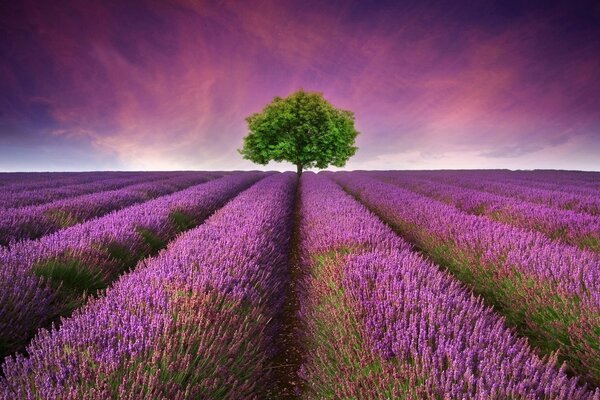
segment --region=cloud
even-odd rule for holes
[[[515,158],[520,157],[524,155],[542,150],[545,147],[537,145],[516,145],[512,146],[506,146],[500,147],[490,151],[479,154],[484,157],[495,158]]]
[[[318,2],[264,1],[259,8],[253,2],[176,0],[155,3],[141,0],[133,2],[17,2],[9,4],[0,21],[10,28],[0,43],[0,50],[5,56],[0,63],[0,142],[21,146],[32,157],[43,145],[69,144],[76,160],[79,148],[97,152],[100,158],[126,168],[231,168],[252,167],[236,153],[246,129],[244,117],[257,111],[276,95],[285,96],[299,87],[321,91],[335,105],[355,111],[360,137],[356,165],[392,165],[395,161],[425,166],[441,162],[462,163],[457,154],[468,155],[474,166],[494,162],[501,167],[533,154],[542,157],[552,148],[566,149],[582,135],[595,144],[600,138],[588,135],[600,124],[600,45],[591,39],[599,30],[586,15],[597,15],[597,9],[526,5],[509,9],[492,2],[476,7],[466,7],[460,2],[449,8],[434,2],[375,4],[354,1],[326,3]],[[599,160],[589,165],[600,169]],[[9,150],[0,149],[0,157]]]

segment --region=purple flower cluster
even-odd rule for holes
[[[0,399],[212,398],[251,399],[276,397],[277,384],[291,382],[302,398],[529,399],[600,400],[600,354],[600,252],[600,228],[600,174],[569,171],[494,171],[373,171],[303,174],[297,194],[297,175],[259,172],[85,173],[0,174],[0,238],[11,245],[0,248],[0,356],[9,355],[1,366]],[[302,351],[299,378],[288,376],[297,361],[280,348],[291,343]],[[294,214],[297,218],[297,250],[291,244]],[[297,322],[288,307],[298,301]],[[290,325],[299,337],[288,339]],[[289,271],[291,259],[300,265]],[[293,212],[298,192],[298,213]],[[38,240],[19,240],[42,235]]]
[[[304,173],[301,184],[301,210],[300,233],[302,258],[307,276],[303,286],[306,299],[299,314],[306,326],[307,356],[301,372],[306,381],[307,398],[359,398],[486,399],[512,398],[533,399],[600,399],[600,391],[592,393],[567,376],[563,370],[556,367],[554,358],[539,358],[527,343],[504,325],[504,321],[449,275],[411,251],[409,246],[372,214],[324,176]],[[373,194],[383,202],[389,200],[390,194],[375,190]],[[363,180],[358,175],[347,174],[342,181]],[[410,201],[394,205],[403,208],[415,207]],[[362,185],[356,192],[369,189]]]
[[[435,260],[443,265],[500,309],[511,324],[519,327],[541,351],[549,354],[558,350],[559,360],[566,360],[570,368],[594,383],[600,383],[600,255],[552,241],[542,234],[499,223],[483,217],[467,214],[455,208],[390,184],[384,183],[360,173],[345,173],[328,174]]]
[[[268,355],[272,345],[270,322],[280,311],[287,275],[289,243],[296,177],[289,173],[272,175],[241,194],[212,216],[202,225],[181,235],[169,248],[119,280],[101,297],[93,300],[62,323],[60,329],[42,330],[28,347],[28,357],[7,358],[3,366],[4,378],[0,378],[0,399],[43,399],[170,398],[174,399],[195,398],[259,399],[269,381]]]
[[[411,393],[416,399],[416,393],[409,392],[416,374],[391,363],[386,363],[369,340],[368,327],[357,318],[355,305],[347,296],[343,285],[345,270],[345,259],[348,254],[359,253],[372,249],[382,252],[398,250],[407,251],[409,246],[380,222],[361,205],[343,192],[341,188],[322,176],[307,172],[303,174],[300,185],[299,235],[301,263],[300,300],[301,341],[306,352],[300,374],[303,379],[303,397],[316,399],[329,398],[410,398]]]
[[[11,173],[0,173],[0,186],[3,191],[10,191],[14,192],[54,187],[56,188],[69,185],[83,184],[89,182],[98,181],[106,179],[125,178],[141,174],[138,172],[15,172]]]
[[[8,354],[22,348],[38,329],[47,325],[62,315],[67,315],[85,299],[85,295],[105,287],[138,260],[162,248],[181,231],[197,225],[238,193],[265,176],[262,172],[233,174],[137,205],[113,212],[97,219],[65,229],[43,237],[39,240],[18,242],[8,249],[0,249],[0,355]]]
[[[436,177],[456,182],[457,180],[466,179],[477,181],[490,181],[516,184],[527,187],[534,187],[548,190],[570,192],[586,195],[597,195],[600,190],[600,173],[596,172],[548,170],[524,171],[494,170],[439,170],[435,171],[393,171],[397,174],[416,176],[423,178]]]
[[[4,245],[25,239],[34,239],[56,231],[103,215],[111,211],[145,201],[155,197],[162,196],[207,181],[213,176],[209,173],[178,174],[168,178],[155,179],[114,190],[104,191],[47,202],[40,205],[15,208],[4,210],[0,215],[0,245]]]
[[[600,180],[594,182],[580,181],[578,182],[561,180],[547,181],[540,181],[529,178],[530,179],[519,177],[510,177],[504,180],[506,182],[539,189],[564,192],[573,193],[588,196],[596,196],[600,195]]]
[[[575,193],[556,190],[556,185],[550,189],[536,188],[526,182],[519,184],[501,180],[492,179],[483,172],[477,171],[480,173],[467,175],[456,172],[452,174],[443,174],[437,175],[433,173],[430,174],[431,178],[444,183],[455,184],[477,190],[481,190],[530,202],[538,203],[549,206],[595,215],[600,215],[600,197],[597,190],[593,189],[585,194]]]
[[[103,191],[119,189],[126,186],[146,182],[177,177],[183,175],[188,175],[191,173],[177,172],[154,172],[152,173],[131,173],[125,176],[121,175],[112,176],[113,173],[99,173],[98,179],[70,185],[62,185],[56,186],[57,181],[51,180],[46,185],[43,181],[38,183],[25,186],[22,184],[2,186],[0,192],[0,208],[6,208],[21,207],[29,205],[43,204],[51,201]],[[62,182],[59,178],[57,182]]]
[[[528,229],[539,231],[554,239],[558,239],[567,243],[597,251],[600,251],[600,214],[598,216],[545,206],[540,204],[526,202],[522,200],[467,188],[442,183],[416,177],[412,174],[387,172],[369,174],[386,182],[401,186],[415,192],[453,205],[464,211],[480,215],[484,215],[496,220]]]

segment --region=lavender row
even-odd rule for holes
[[[566,361],[571,369],[596,385],[600,382],[600,259],[596,253],[582,251],[578,248],[553,242],[541,234],[502,224],[483,217],[466,214],[458,209],[389,184],[384,183],[360,174],[337,173],[330,175],[351,193],[412,241],[432,258],[449,269],[461,280],[470,285],[504,314],[512,326],[517,326],[539,350],[547,354],[558,352],[559,359]]]
[[[0,190],[3,194],[7,193],[16,194],[20,192],[27,192],[41,189],[49,191],[66,187],[75,187],[84,185],[97,183],[108,180],[128,179],[145,175],[151,176],[152,173],[129,172],[125,173],[101,172],[80,172],[78,173],[69,173],[69,175],[63,175],[60,173],[15,173],[13,179],[8,179],[0,186]],[[40,175],[36,178],[27,178],[28,175]]]
[[[574,171],[546,170],[522,171],[498,170],[438,170],[436,171],[396,171],[403,174],[415,175],[417,174],[423,177],[428,176],[460,177],[474,179],[480,179],[494,181],[510,180],[531,183],[529,184],[552,185],[558,186],[565,185],[573,187],[579,187],[600,190],[600,173],[596,172]]]
[[[506,182],[539,189],[572,193],[583,195],[600,196],[600,182],[596,183],[592,182],[575,182],[569,181],[565,182],[557,181],[553,182],[537,181],[529,179],[524,179],[519,177],[503,180]]]
[[[484,215],[498,221],[524,228],[539,231],[552,238],[583,248],[600,251],[600,216],[596,216],[529,203],[518,199],[422,179],[416,179],[409,175],[401,175],[390,173],[374,173],[370,175],[381,179],[386,182],[401,186],[415,192],[453,205],[466,212],[479,215]]]
[[[35,241],[25,241],[17,243],[9,249],[0,249],[0,326],[0,354],[5,355],[21,349],[40,327],[47,326],[60,316],[67,315],[83,303],[87,295],[107,286],[122,273],[133,267],[138,260],[161,249],[178,233],[197,225],[238,193],[264,176],[260,173],[238,173],[111,213],[103,217],[43,237]]]
[[[448,177],[438,176],[434,174],[431,178],[436,181],[444,183],[454,184],[472,189],[485,191],[505,196],[517,198],[526,201],[543,204],[543,205],[596,215],[600,215],[600,196],[593,194],[584,195],[559,191],[542,189],[500,181],[490,180],[483,179],[479,177],[470,177],[457,174]]]
[[[348,255],[370,250],[385,251],[408,251],[408,245],[390,231],[362,206],[347,195],[336,185],[322,176],[308,172],[303,174],[300,186],[299,229],[301,264],[304,272],[301,276],[299,297],[300,301],[299,317],[302,329],[301,342],[306,351],[300,371],[302,382],[302,398],[317,399],[351,398],[362,399],[393,398],[418,398],[413,389],[416,385],[416,373],[400,366],[392,360],[386,361],[376,349],[368,334],[368,327],[356,312],[356,305],[348,296],[343,283]]]
[[[37,172],[33,173],[29,172],[17,172],[15,173],[0,173],[0,188],[3,190],[16,191],[40,188],[57,187],[68,185],[80,184],[97,180],[108,179],[123,177],[133,176],[139,172]]]
[[[116,210],[157,197],[165,195],[206,181],[211,178],[211,174],[196,173],[192,174],[175,175],[169,179],[162,178],[158,180],[154,179],[115,190],[104,191],[50,202],[41,205],[23,207],[5,210],[0,215],[0,245],[6,245],[24,239],[34,239],[67,227],[72,226],[103,215],[111,211]]]
[[[293,174],[276,174],[260,182],[237,197],[199,227],[182,235],[166,250],[133,272],[123,277],[100,298],[93,300],[71,318],[64,320],[59,330],[41,331],[28,348],[29,357],[8,358],[2,367],[5,377],[0,380],[0,398],[45,399],[167,398],[174,399],[200,398],[259,399],[269,382],[268,358],[272,347],[272,321],[280,310],[286,281],[291,220],[296,178]]]
[[[593,399],[599,396],[588,391],[555,366],[555,359],[540,359],[524,340],[505,327],[503,320],[448,275],[410,250],[409,245],[397,236],[376,217],[322,175],[305,174],[302,179],[301,230],[303,260],[310,275],[305,286],[308,300],[301,312],[302,319],[306,322],[309,354],[302,370],[309,398],[408,398],[431,399],[451,398],[472,399],[510,398],[535,399]]]
[[[588,196],[596,196],[600,195],[600,174],[596,173],[585,173],[585,175],[578,174],[579,171],[510,171],[503,174],[496,174],[491,171],[462,171],[458,172],[448,171],[436,171],[428,173],[434,176],[438,175],[453,176],[478,180],[492,181],[518,185],[524,187],[528,187],[554,191],[573,193]]]
[[[531,184],[548,185],[554,185],[558,189],[562,186],[569,186],[577,189],[577,187],[587,189],[600,190],[600,173],[596,172],[572,171],[539,171],[517,171],[513,172],[506,178],[514,179]]]
[[[27,190],[11,191],[4,188],[0,193],[0,207],[8,208],[21,207],[32,205],[44,204],[53,201],[93,193],[119,189],[130,185],[161,180],[176,177],[183,175],[189,175],[189,173],[162,173],[139,173],[133,176],[119,177],[111,179],[102,179],[80,184],[72,185],[67,185],[42,189],[35,188],[31,190]]]
[[[468,179],[478,181],[490,181],[516,185],[523,187],[528,187],[553,191],[565,192],[588,196],[596,196],[600,195],[600,174],[596,173],[581,176],[576,173],[577,171],[505,171],[485,170],[443,171],[407,171],[403,172],[397,171],[399,175],[407,177],[422,178],[439,177],[447,180]]]

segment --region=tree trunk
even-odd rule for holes
[[[300,177],[302,173],[302,169],[303,169],[301,164],[297,164],[297,171],[298,177]]]

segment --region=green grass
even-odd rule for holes
[[[112,261],[116,262],[120,267],[120,271],[126,271],[132,269],[136,264],[139,259],[139,256],[137,256],[131,252],[124,246],[116,242],[112,242],[105,246],[104,245],[104,249]]]
[[[150,229],[139,227],[141,228],[137,228],[137,231],[143,239],[146,245],[149,247],[151,255],[158,253],[162,249],[166,247],[168,242],[162,238]]]
[[[177,210],[170,213],[169,218],[170,222],[172,223],[175,228],[177,232],[182,232],[192,228],[196,226],[198,222],[194,216],[184,212],[185,211]]]
[[[580,247],[587,248],[593,251],[600,252],[600,236],[596,236],[591,234],[580,239],[579,244]]]
[[[63,228],[69,227],[77,224],[81,222],[76,216],[69,211],[61,209],[55,209],[51,210],[48,210],[45,214],[50,220],[60,227]]]
[[[450,243],[439,243],[424,232],[418,233],[412,228],[410,238],[416,238],[415,242],[433,261],[449,271],[459,280],[466,284],[505,317],[509,325],[517,329],[519,333],[528,338],[531,345],[543,354],[548,355],[557,352],[559,361],[567,363],[571,371],[589,378],[589,382],[596,384],[599,378],[594,376],[600,369],[599,365],[589,361],[590,353],[582,349],[595,349],[596,354],[600,348],[596,335],[575,335],[570,331],[585,319],[581,312],[581,300],[576,296],[561,295],[557,287],[548,282],[538,280],[515,269],[507,271],[501,259],[497,261],[497,265],[485,265],[473,251],[464,254]]]
[[[309,365],[312,381],[306,394],[308,398],[330,399],[355,399],[347,393],[341,393],[340,380],[351,382],[354,391],[370,398],[393,399],[409,399],[418,398],[418,394],[426,379],[413,377],[411,381],[400,379],[390,379],[390,371],[401,371],[409,365],[415,364],[415,360],[382,359],[379,354],[372,350],[363,338],[364,322],[353,304],[353,299],[343,286],[343,278],[346,256],[358,253],[363,250],[364,246],[357,245],[342,247],[313,255],[309,272],[313,281],[322,283],[322,289],[317,293],[312,293],[312,333],[309,338],[308,349],[313,353]]]
[[[69,297],[82,295],[86,293],[91,293],[106,287],[107,285],[100,273],[91,270],[89,266],[77,260],[71,259],[51,259],[36,264],[33,269],[34,273],[38,276],[48,279],[54,287],[58,289],[60,293]]]

